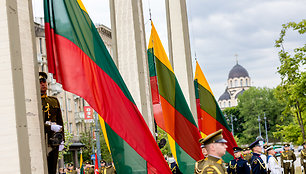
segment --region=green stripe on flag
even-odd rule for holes
[[[168,102],[169,103],[191,123],[196,126],[196,124],[193,118],[192,114],[186,101],[182,91],[174,74],[157,58],[155,59],[156,63],[156,67],[158,76],[158,82],[159,86],[158,87],[160,95],[164,97]]]
[[[117,173],[131,174],[138,173],[146,174],[147,172],[147,165],[145,160],[128,144],[111,129],[107,123],[105,123],[105,127],[106,129],[109,142],[112,155],[113,159],[116,169]]]

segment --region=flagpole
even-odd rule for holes
[[[95,128],[96,144],[97,154],[98,162],[99,169],[101,166],[100,162],[101,160],[101,155],[100,140],[100,136],[99,131],[100,133],[98,121],[99,114],[98,116],[97,112],[93,112],[95,113]]]

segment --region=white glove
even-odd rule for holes
[[[62,151],[64,148],[64,142],[63,140],[59,146],[59,151]]]
[[[57,125],[51,125],[51,130],[55,132],[60,132],[62,127],[63,126]]]

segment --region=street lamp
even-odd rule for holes
[[[266,137],[266,141],[268,144],[268,137],[267,128],[267,124],[266,120],[267,118],[265,113],[264,111],[264,115],[265,125]]]
[[[260,115],[258,115],[259,129],[259,137],[257,138],[262,138],[261,133],[261,128],[260,124],[261,120]]]
[[[227,122],[231,124],[231,127],[232,127],[232,134],[234,136],[234,125],[233,125],[233,115],[230,115],[231,119],[230,121],[229,118],[227,118]],[[237,118],[234,117],[234,121],[237,121]],[[227,115],[224,115],[225,117],[227,117]],[[230,122],[231,121],[231,122]]]

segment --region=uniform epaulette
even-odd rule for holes
[[[113,166],[107,166],[104,168],[111,168]]]

